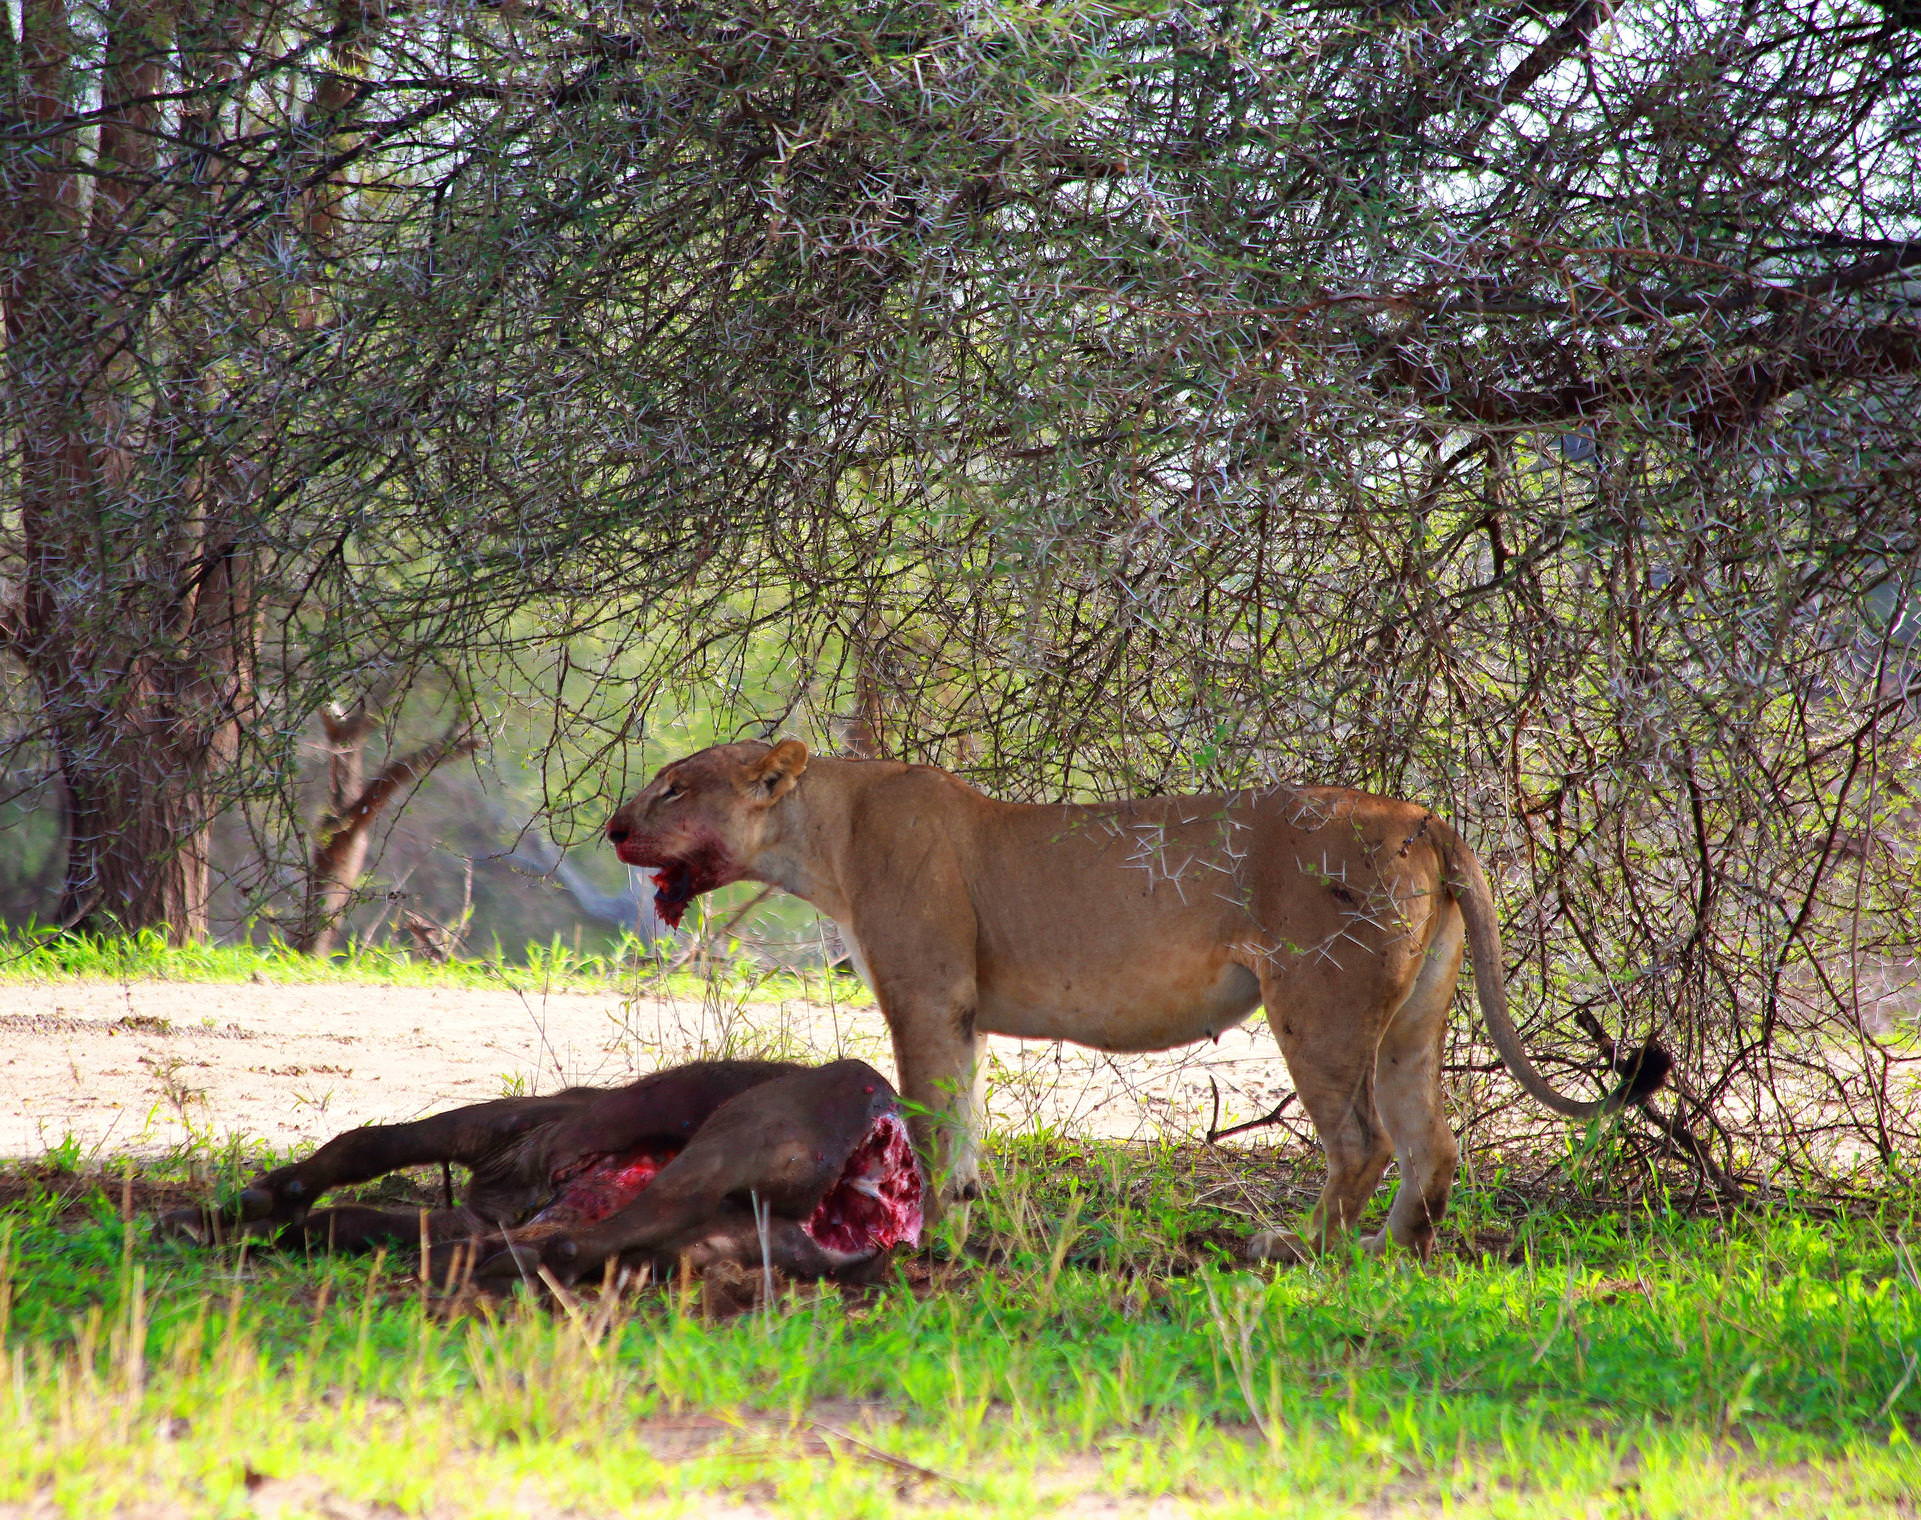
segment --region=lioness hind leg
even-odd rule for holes
[[[1452,911],[1437,926],[1415,984],[1390,1021],[1379,1048],[1376,1072],[1377,1107],[1395,1146],[1400,1185],[1384,1231],[1368,1243],[1378,1250],[1390,1240],[1424,1258],[1432,1252],[1435,1229],[1446,1211],[1458,1159],[1458,1145],[1444,1114],[1440,1075],[1446,1019],[1458,981],[1463,955],[1463,926],[1459,911]]]
[[[1263,1231],[1250,1238],[1244,1250],[1252,1260],[1302,1260],[1308,1252],[1325,1250],[1333,1239],[1357,1220],[1393,1154],[1375,1107],[1375,1052],[1384,1018],[1345,1011],[1325,1011],[1286,1001],[1286,989],[1275,979],[1263,975],[1263,991],[1270,1022],[1292,1074],[1297,1092],[1322,1144],[1329,1174],[1312,1216],[1306,1241],[1288,1231]]]

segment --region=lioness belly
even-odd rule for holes
[[[1135,976],[1124,981],[1102,978],[1077,983],[1065,977],[1050,987],[1047,978],[1028,976],[994,976],[979,988],[975,1027],[984,1032],[1022,1038],[1060,1039],[1111,1051],[1160,1050],[1213,1037],[1245,1020],[1260,1002],[1258,978],[1243,966],[1223,965],[1211,980]]]

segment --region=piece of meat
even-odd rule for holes
[[[847,1060],[788,1073],[723,1104],[624,1210],[542,1241],[539,1261],[562,1282],[579,1281],[615,1259],[661,1267],[685,1259],[701,1266],[719,1260],[768,1265],[799,1277],[837,1276],[868,1264],[897,1245],[917,1245],[924,1220],[925,1186],[890,1084],[865,1062]],[[529,1265],[524,1251],[513,1251],[482,1264],[482,1279],[522,1275]]]
[[[843,1276],[881,1261],[897,1246],[919,1243],[925,1187],[890,1085],[871,1067],[855,1060],[808,1068],[780,1062],[722,1061],[672,1067],[616,1089],[576,1088],[546,1097],[496,1100],[406,1124],[366,1126],[329,1140],[306,1159],[258,1177],[229,1208],[177,1210],[158,1221],[155,1233],[211,1241],[242,1234],[273,1234],[283,1248],[428,1251],[427,1271],[438,1281],[483,1258],[482,1281],[503,1285],[544,1264],[558,1279],[574,1281],[616,1258],[663,1268],[685,1261],[698,1268],[720,1261],[772,1266],[801,1277]],[[459,1163],[472,1171],[463,1200],[433,1210],[315,1205],[333,1187],[371,1180],[399,1167]]]

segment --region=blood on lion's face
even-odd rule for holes
[[[715,746],[667,766],[613,815],[606,826],[607,837],[624,864],[653,871],[656,912],[671,927],[678,926],[688,904],[698,895],[741,879],[765,835],[767,811],[792,789],[807,766],[807,749],[791,739],[775,745],[744,743]]]

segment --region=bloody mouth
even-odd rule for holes
[[[740,874],[724,847],[710,840],[677,843],[670,854],[654,845],[627,839],[615,848],[617,856],[629,865],[651,868],[655,911],[667,926],[678,929],[688,904],[699,895],[740,879]]]
[[[677,929],[680,925],[687,906],[700,891],[691,868],[684,864],[675,864],[653,872],[651,878],[655,887],[654,904],[658,916],[668,927]]]
[[[801,1228],[824,1248],[851,1255],[870,1254],[899,1244],[918,1245],[924,1220],[924,1192],[922,1179],[904,1123],[896,1112],[882,1113],[850,1157],[842,1173]]]

